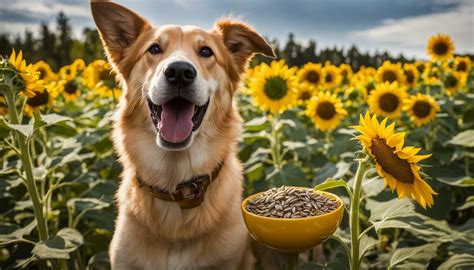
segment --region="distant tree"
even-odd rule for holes
[[[65,15],[63,12],[60,12],[57,18],[57,39],[56,56],[56,60],[59,66],[62,66],[70,63],[72,59],[71,58],[71,52],[73,41],[72,36],[72,32],[71,27],[69,23],[69,19]]]
[[[53,66],[53,68],[57,69],[59,67],[55,58],[56,38],[54,32],[51,32],[47,24],[43,22],[42,22],[40,26],[39,48],[38,48],[41,59]]]
[[[309,47],[306,47],[302,53],[303,59],[307,62],[317,62],[316,47],[317,49],[316,42],[312,40],[310,40],[308,46]]]
[[[100,40],[99,35],[97,30],[89,28],[85,28],[83,31],[84,40],[83,45],[84,43],[84,57],[85,61],[89,62],[94,60],[95,59],[104,57],[104,53],[101,41]]]
[[[5,33],[0,33],[0,55],[8,55],[11,53],[11,49],[13,45],[10,41],[9,35]]]
[[[36,50],[35,41],[33,37],[33,33],[31,31],[27,30],[25,30],[25,34],[23,43],[22,48],[24,56],[28,59],[32,59],[32,55],[33,57],[36,53]]]

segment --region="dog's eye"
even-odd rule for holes
[[[161,48],[158,44],[154,44],[150,46],[148,50],[149,53],[154,54],[158,54],[163,52]]]
[[[205,46],[200,49],[198,54],[203,57],[210,57],[215,54],[213,52],[209,47]]]

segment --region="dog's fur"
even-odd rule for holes
[[[223,20],[217,22],[215,28],[209,31],[190,26],[179,27],[173,25],[154,27],[139,15],[115,3],[91,1],[92,13],[100,34],[108,58],[122,85],[124,92],[117,112],[113,135],[114,143],[124,169],[117,197],[119,211],[114,235],[110,248],[112,269],[252,269],[255,260],[249,247],[250,241],[240,211],[242,196],[242,166],[237,157],[237,139],[240,132],[241,120],[232,99],[238,88],[241,76],[253,54],[258,53],[274,56],[273,51],[266,41],[247,25],[239,21]],[[169,149],[159,143],[145,99],[160,92],[159,77],[165,64],[174,59],[184,59],[195,65],[201,84],[198,95],[207,95],[210,99],[210,104],[200,128],[194,134],[190,144],[181,149]],[[171,191],[180,183],[196,175],[209,174],[221,161],[225,161],[217,179],[212,182],[206,193],[204,203],[197,208],[182,210],[177,203],[156,199],[148,191],[137,184],[136,178],[138,173],[145,183]],[[214,51],[214,57],[202,59],[195,52],[202,41]],[[159,42],[164,49],[161,55],[153,55],[146,52],[152,42]]]

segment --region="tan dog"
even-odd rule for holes
[[[91,1],[92,13],[109,60],[121,81],[124,92],[117,114],[113,135],[114,143],[124,169],[117,197],[119,211],[116,228],[110,248],[110,256],[113,269],[252,269],[255,260],[249,247],[250,241],[240,211],[242,188],[242,167],[237,157],[237,141],[240,131],[241,121],[232,99],[239,85],[240,78],[253,54],[258,52],[274,57],[274,52],[264,39],[248,26],[240,22],[227,20],[219,21],[213,30],[206,31],[196,27],[171,25],[154,27],[141,16],[115,3]]]

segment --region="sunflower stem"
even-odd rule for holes
[[[470,163],[468,153],[465,153],[464,158],[464,164],[465,174],[466,176],[470,176]]]
[[[46,220],[45,220],[43,211],[43,207],[34,178],[33,173],[33,168],[32,161],[29,149],[29,144],[27,139],[24,135],[17,131],[13,131],[15,135],[20,152],[20,157],[22,161],[22,166],[24,171],[26,175],[26,184],[28,192],[32,201],[34,213],[37,221],[37,227],[40,240],[44,241],[48,239],[48,232]],[[15,105],[15,101],[14,94],[10,86],[10,91],[6,91],[5,95],[10,116],[10,120],[12,124],[20,124],[18,116]]]
[[[351,246],[351,270],[358,270],[360,265],[359,256],[359,236],[360,232],[359,219],[359,212],[360,198],[362,182],[366,172],[367,168],[367,162],[368,157],[359,160],[358,167],[354,181],[353,186],[353,197],[351,202],[350,215]]]
[[[275,167],[278,171],[280,171],[282,167],[282,157],[280,141],[280,136],[278,128],[279,120],[279,116],[278,114],[274,114],[271,120],[271,131],[273,140],[271,141],[273,145],[271,145],[273,163]]]
[[[292,270],[296,269],[296,268],[298,261],[298,253],[294,254],[287,254],[287,268],[288,270]]]

